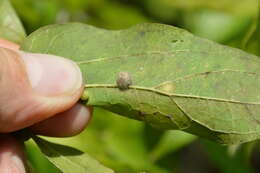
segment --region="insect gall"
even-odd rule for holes
[[[121,90],[125,90],[129,89],[129,86],[132,85],[132,79],[129,73],[127,72],[119,72],[117,78],[116,82],[119,89]]]

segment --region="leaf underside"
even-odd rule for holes
[[[141,24],[126,30],[109,31],[78,23],[69,23],[71,24],[53,25],[42,28],[30,35],[22,44],[22,49],[32,52],[53,54],[71,59],[78,63],[82,71],[86,83],[83,98],[88,98],[87,105],[97,106],[128,117],[144,121],[155,127],[163,129],[179,129],[226,144],[234,144],[254,140],[260,137],[260,58],[237,49],[223,46],[208,40],[197,37],[184,30],[162,24]],[[120,90],[116,84],[116,79],[119,72],[127,72],[131,75],[132,85],[126,90]]]

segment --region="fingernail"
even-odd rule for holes
[[[55,96],[60,95],[77,90],[81,88],[82,82],[82,75],[80,70],[76,63],[70,60],[60,57],[52,55],[41,54],[37,54],[21,52],[21,56],[25,63],[28,76],[30,82],[32,87],[37,93],[42,94],[46,96]]]
[[[10,163],[12,166],[11,165],[12,169],[11,168],[10,172],[19,173],[24,173],[26,172],[25,169],[23,161],[18,157],[18,156],[15,155],[11,156],[11,161]]]

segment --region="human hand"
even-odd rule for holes
[[[0,39],[0,171],[4,173],[25,173],[25,160],[23,150],[23,144],[15,139],[10,133],[28,127],[34,133],[49,136],[63,137],[76,135],[82,131],[90,120],[91,114],[91,109],[77,103],[84,89],[80,70],[74,62],[63,58],[51,55],[37,54],[26,53],[18,50],[20,46],[8,41]]]

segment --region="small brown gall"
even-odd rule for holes
[[[119,72],[117,78],[116,82],[119,89],[121,90],[125,90],[129,89],[129,86],[132,85],[132,81],[131,77],[128,72]]]

